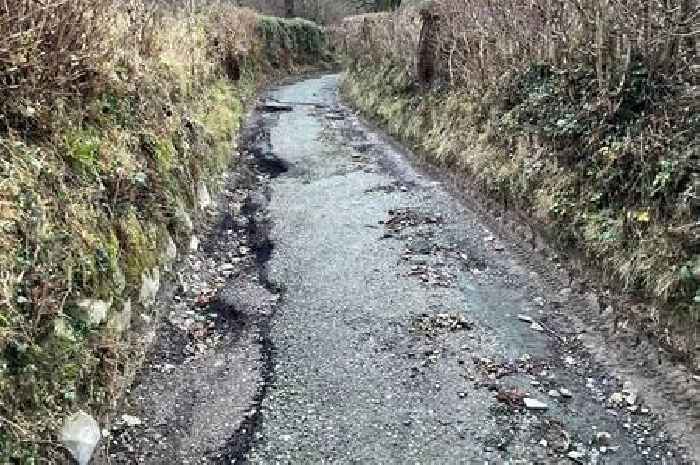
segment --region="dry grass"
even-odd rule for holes
[[[539,222],[565,250],[582,252],[593,266],[603,271],[613,284],[650,303],[650,312],[661,333],[669,324],[674,346],[683,350],[693,350],[700,321],[700,242],[697,150],[698,135],[696,92],[697,6],[688,1],[650,2],[639,0],[540,0],[536,1],[438,0],[428,9],[352,17],[334,29],[334,43],[346,54],[350,72],[345,86],[348,97],[399,136],[414,143],[434,161],[463,173],[488,196],[524,211]]]
[[[273,70],[267,58],[284,53],[295,67],[297,57],[319,56],[318,50],[271,50],[258,31],[262,19],[251,10],[207,4],[197,9],[166,8],[137,0],[48,2],[9,0],[0,6],[0,36],[11,39],[0,44],[0,462],[14,463],[42,459],[44,464],[65,460],[63,449],[55,442],[63,416],[81,407],[106,422],[111,407],[131,380],[144,352],[136,330],[116,331],[109,320],[119,315],[124,304],[131,301],[134,315],[157,316],[157,309],[139,304],[139,291],[143,274],[165,263],[164,247],[172,237],[180,250],[186,249],[191,233],[188,224],[197,221],[196,186],[203,181],[215,193],[220,175],[236,157],[234,142],[245,107],[260,83],[289,69]],[[112,303],[108,321],[90,328],[79,316],[76,302],[85,297]],[[296,34],[298,23],[276,22],[280,29]]]
[[[110,0],[56,0],[45,2],[34,0],[9,0],[0,5],[0,35],[3,39],[0,50],[0,124],[7,127],[19,127],[23,129],[28,125],[36,124],[43,127],[50,123],[48,115],[52,107],[66,103],[75,97],[84,96],[96,91],[100,81],[96,79],[109,52],[108,43],[105,39],[108,23],[104,16],[109,10]]]

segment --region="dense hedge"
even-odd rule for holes
[[[172,268],[172,262],[188,249],[194,228],[202,214],[202,202],[219,188],[221,174],[237,157],[235,142],[245,107],[262,81],[318,60],[324,39],[321,29],[313,23],[260,17],[250,10],[221,7],[192,12],[156,10],[132,1],[128,12],[109,2],[80,2],[80,14],[65,17],[62,4],[44,6],[31,0],[13,0],[14,7],[0,11],[0,36],[22,38],[0,48],[0,132],[0,463],[28,463],[41,457],[46,464],[60,459],[63,453],[55,438],[63,417],[80,408],[104,420],[134,374],[159,316],[153,295]],[[271,42],[259,24],[273,24],[280,41]]]
[[[524,16],[493,13],[490,21],[471,23],[468,16],[434,9],[352,17],[335,30],[335,45],[344,51],[349,71],[343,88],[349,100],[403,139],[411,142],[429,159],[457,172],[487,196],[526,214],[564,251],[583,254],[592,268],[604,271],[608,283],[643,301],[645,305],[622,304],[616,309],[627,315],[634,309],[647,330],[654,330],[665,342],[693,356],[700,313],[700,223],[698,140],[700,119],[692,102],[693,76],[688,59],[689,43],[669,37],[670,49],[656,46],[642,50],[620,38],[621,49],[610,50],[604,63],[584,51],[588,33],[609,46],[621,31],[637,28],[633,21],[644,20],[648,31],[659,31],[667,17],[653,8],[642,18],[613,16],[617,2],[610,2],[611,12],[603,25],[585,23],[552,36],[529,34],[529,26],[497,34],[509,21],[521,21]],[[557,16],[557,2],[532,2],[521,7],[541,11],[531,21]],[[565,10],[573,25],[582,13]],[[513,1],[490,5],[500,11]],[[633,22],[615,29],[614,22],[624,20]],[[534,48],[527,46],[538,40],[549,41]],[[676,17],[678,31],[686,26]],[[680,15],[678,8],[667,14]],[[595,17],[595,8],[587,16]]]

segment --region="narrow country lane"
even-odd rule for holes
[[[691,420],[668,400],[654,369],[639,377],[654,348],[645,346],[634,349],[640,360],[627,359],[629,370],[577,316],[598,312],[594,298],[563,280],[556,264],[528,258],[530,244],[512,244],[487,226],[487,221],[466,207],[443,182],[416,169],[410,157],[339,102],[337,75],[328,75],[281,86],[266,94],[258,116],[254,151],[259,167],[272,175],[260,204],[267,210],[267,239],[256,247],[261,283],[279,295],[274,310],[262,311],[226,350],[246,355],[218,355],[184,368],[203,374],[199,384],[208,384],[206,363],[228,364],[225,375],[217,374],[215,389],[189,390],[178,380],[182,395],[170,406],[150,407],[162,401],[163,394],[148,395],[153,378],[135,390],[145,424],[157,411],[163,426],[185,398],[197,403],[176,434],[160,427],[158,440],[140,441],[130,453],[145,463],[341,464],[673,464],[692,463],[692,453],[682,447],[695,441]],[[178,444],[179,452],[148,453],[154,444]],[[238,395],[233,408],[220,399]],[[235,293],[235,281],[227,286]]]

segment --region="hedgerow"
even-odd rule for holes
[[[135,0],[127,2],[98,1],[42,2],[35,0],[11,0],[0,6],[0,36],[7,39],[0,46],[0,463],[52,463],[67,458],[56,437],[63,417],[78,409],[88,410],[104,424],[142,359],[159,314],[148,289],[157,289],[178,253],[188,249],[193,229],[201,215],[198,194],[219,189],[220,174],[237,161],[236,137],[243,114],[258,85],[268,78],[317,61],[323,41],[321,28],[308,22],[274,20],[279,32],[295,38],[271,48],[257,26],[266,21],[251,10],[220,6],[205,6],[197,10],[155,8]]]
[[[693,357],[700,320],[700,211],[698,169],[698,115],[693,101],[695,41],[698,33],[690,28],[696,11],[684,0],[664,4],[602,0],[574,2],[467,1],[434,3],[430,8],[351,17],[334,29],[334,43],[345,55],[349,72],[343,88],[350,101],[415,147],[429,159],[463,175],[473,187],[510,208],[526,214],[560,249],[572,256],[582,254],[591,268],[604,272],[606,283],[635,297],[616,309],[625,314],[634,313],[645,328],[656,332],[664,342]]]

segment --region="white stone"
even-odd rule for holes
[[[520,320],[524,322],[531,323],[533,322],[533,320],[530,316],[522,314],[518,314],[517,317]]]
[[[199,240],[194,234],[191,238],[190,243],[190,250],[193,251],[197,251],[199,246],[200,241]]]
[[[77,302],[77,306],[79,310],[80,316],[78,316],[90,326],[96,326],[103,322],[106,319],[111,303],[102,300],[94,299],[83,299]]]
[[[127,426],[132,427],[142,425],[143,423],[141,419],[135,416],[124,414],[121,417],[122,422],[126,424]]]
[[[571,398],[572,397],[572,393],[568,389],[562,388],[560,388],[559,391],[562,396],[567,398]]]
[[[527,408],[531,410],[544,410],[548,409],[548,405],[536,399],[526,397],[526,398],[523,399],[526,409]]]
[[[60,339],[68,341],[75,341],[75,336],[72,329],[66,323],[65,319],[61,318],[57,318],[53,320],[54,335]]]
[[[166,234],[166,238],[165,239],[166,243],[165,252],[165,257],[168,262],[172,262],[176,260],[178,255],[177,247],[175,243],[170,234]]]
[[[567,457],[573,460],[578,462],[583,460],[585,456],[586,455],[582,453],[577,451],[572,451],[567,454]]]
[[[595,436],[595,440],[597,444],[602,446],[606,446],[610,445],[610,444],[612,437],[610,433],[606,432],[597,432]]]
[[[131,306],[131,300],[129,298],[123,303],[121,311],[113,312],[108,321],[107,326],[112,332],[118,335],[122,334],[130,328],[132,315]]]
[[[157,294],[160,288],[160,270],[156,267],[149,272],[147,271],[142,274],[142,284],[139,296],[139,302],[145,307],[150,307],[155,303]]]
[[[82,411],[80,411],[66,418],[61,433],[61,441],[80,465],[87,465],[101,437],[100,429],[98,424],[92,416]]]
[[[115,290],[117,294],[121,294],[125,290],[126,286],[126,277],[120,267],[116,264],[113,274],[113,281],[115,286]]]
[[[190,214],[180,205],[175,212],[175,218],[182,227],[187,234],[189,234],[193,231],[194,227]]]
[[[630,407],[636,404],[638,395],[638,392],[633,386],[630,382],[624,382],[622,393],[624,394],[625,400]]]
[[[530,327],[532,330],[540,332],[544,331],[544,328],[539,324],[535,322],[533,322]]]
[[[560,395],[561,395],[559,391],[555,389],[553,389],[548,391],[548,395],[551,397],[556,398],[560,397]]]
[[[212,202],[211,197],[208,191],[206,184],[202,181],[200,181],[197,187],[197,197],[200,208],[203,210],[211,206]]]
[[[614,405],[620,405],[620,404],[624,403],[625,399],[624,395],[620,392],[616,392],[611,395],[609,399],[609,402]]]

